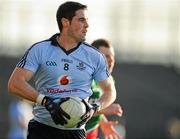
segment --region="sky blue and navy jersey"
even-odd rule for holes
[[[34,72],[35,87],[38,92],[45,95],[55,98],[69,96],[77,96],[83,99],[88,98],[92,93],[91,87],[91,83],[94,78],[97,82],[108,79],[109,74],[106,62],[104,57],[98,50],[91,46],[85,43],[79,43],[77,47],[68,51],[67,51],[61,46],[57,43],[56,37],[60,34],[55,34],[49,39],[35,44],[29,49],[27,51],[17,65],[17,67],[23,68]],[[37,121],[56,127],[62,128],[63,127],[55,125],[52,121],[49,121],[50,117],[49,113],[45,109],[45,108],[39,105],[36,105],[33,112]]]

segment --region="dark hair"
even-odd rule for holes
[[[56,18],[60,32],[62,29],[62,25],[61,20],[63,17],[69,20],[70,22],[75,15],[75,12],[80,9],[87,9],[87,6],[80,3],[71,1],[68,1],[60,5],[58,9],[56,14]]]
[[[102,46],[108,48],[113,47],[111,46],[109,41],[105,39],[96,39],[98,40],[94,40],[91,45],[97,48],[98,49],[100,49],[98,48]]]

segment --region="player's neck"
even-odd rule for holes
[[[69,37],[63,36],[65,35],[61,35],[56,38],[58,43],[59,43],[60,46],[64,48],[64,49],[68,51],[69,50],[74,48],[77,47],[78,42],[77,42],[73,39]]]

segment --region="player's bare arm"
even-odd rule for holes
[[[101,105],[101,109],[103,109],[107,107],[113,103],[115,101],[116,97],[116,91],[114,83],[112,80],[111,75],[108,79],[103,81],[99,82],[99,84],[104,93],[103,94],[99,101]],[[101,111],[98,112],[101,113]]]
[[[104,109],[101,110],[101,114],[102,113],[107,116],[110,115],[116,115],[120,117],[122,116],[123,112],[123,110],[121,106],[119,105],[121,104],[115,103],[112,104]]]
[[[36,99],[38,95],[38,93],[28,82],[32,77],[33,76],[33,72],[30,71],[22,68],[16,67],[13,72],[8,82],[8,91],[13,94],[18,95],[18,96],[31,101],[36,102]]]
[[[28,82],[32,77],[33,76],[33,72],[30,71],[25,69],[16,67],[11,76],[8,83],[8,90],[9,92],[14,94],[25,99],[29,100],[33,102],[36,102],[46,107],[46,109],[50,112],[51,116],[55,123],[56,124],[62,124],[62,125],[66,123],[66,120],[63,118],[66,117],[68,119],[70,119],[70,116],[64,112],[62,115],[65,116],[63,117],[61,116],[59,110],[60,112],[60,109],[56,103],[60,103],[58,102],[54,102],[51,98],[47,97],[44,95],[38,95],[38,93]],[[61,99],[61,101],[64,101],[66,99]]]

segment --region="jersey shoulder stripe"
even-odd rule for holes
[[[101,54],[102,54],[97,48],[91,45],[86,42],[84,42],[82,43],[88,47],[93,49]]]
[[[17,67],[24,68],[24,67],[26,63],[27,56],[29,52],[32,48],[38,44],[43,43],[41,42],[51,41],[48,39],[46,40],[44,40],[36,43],[31,46],[25,53],[19,62],[18,61]]]

